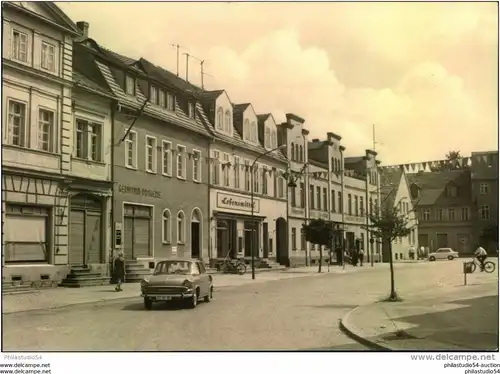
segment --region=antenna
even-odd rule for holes
[[[189,74],[189,60],[190,54],[186,52],[186,53],[182,54],[186,56],[186,73],[185,78],[186,82],[189,82],[188,76]]]
[[[180,45],[178,44],[171,44],[171,46],[176,48],[176,59],[177,57],[176,64],[176,72],[177,78],[179,75],[179,57]]]
[[[204,72],[204,66],[205,60],[201,60],[200,64],[201,72],[201,88],[204,89],[204,76],[206,76],[213,77],[213,76],[209,74]]]
[[[372,126],[373,132],[372,130],[373,142],[373,151],[377,150],[376,149],[376,143],[377,145],[376,139],[376,135],[375,137],[376,131],[376,124],[373,124]]]

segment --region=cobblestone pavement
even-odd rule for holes
[[[73,306],[61,309],[13,313],[3,315],[3,336],[4,350],[66,350],[107,350],[130,351],[155,350],[161,351],[200,350],[358,350],[366,348],[350,339],[340,330],[338,322],[348,311],[361,304],[368,304],[387,296],[389,289],[389,272],[385,265],[373,268],[352,269],[343,274],[338,270],[329,274],[297,277],[288,275],[289,279],[255,282],[243,280],[239,285],[218,285],[212,302],[199,304],[195,310],[187,310],[174,306],[156,305],[152,311],[144,310],[140,298],[127,299]],[[396,284],[400,293],[406,295],[434,288],[451,289],[462,281],[460,274],[461,264],[455,261],[418,264],[396,264]]]

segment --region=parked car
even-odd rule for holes
[[[428,260],[430,261],[434,261],[440,259],[444,259],[453,260],[459,257],[459,253],[450,248],[440,248],[435,252],[433,252],[428,255]]]
[[[141,283],[141,295],[144,299],[144,308],[151,311],[154,302],[162,301],[167,302],[177,300],[185,303],[190,308],[194,308],[197,306],[199,299],[203,298],[205,302],[210,302],[213,296],[213,280],[211,275],[207,274],[205,267],[201,261],[194,259],[174,259],[157,262],[153,275],[144,279]]]

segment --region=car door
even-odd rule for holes
[[[198,262],[198,264],[200,271],[200,281],[203,285],[204,294],[208,295],[209,293],[210,283],[210,279],[203,264],[204,263]]]
[[[200,267],[198,261],[194,262],[194,266],[192,276],[193,274],[195,284],[200,288],[200,296],[202,296],[206,295],[206,293],[205,286],[203,281]]]

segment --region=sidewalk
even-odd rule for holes
[[[352,338],[376,350],[402,351],[453,350],[498,350],[498,277],[493,274],[480,274],[465,287],[462,283],[409,295],[401,302],[381,302],[360,306],[352,310],[341,319],[340,325],[344,332]]]
[[[131,284],[124,284],[124,290],[121,292],[114,291],[114,285],[79,288],[59,288],[42,290],[38,290],[33,292],[7,295],[3,295],[2,300],[2,313],[7,314],[30,311],[62,308],[72,305],[94,303],[124,299],[140,298],[140,284],[136,283]],[[223,274],[213,274],[215,293],[219,288],[230,287],[236,287],[244,285],[304,277],[319,276],[329,274],[327,266],[322,269],[322,273],[318,273],[318,267],[312,267],[296,268],[278,271],[256,272],[256,279],[252,280],[251,275],[251,271],[243,275]],[[335,266],[330,268],[330,274],[337,273],[346,273],[371,269],[370,267],[346,267],[345,271],[341,267]],[[384,265],[380,265],[374,269]]]

